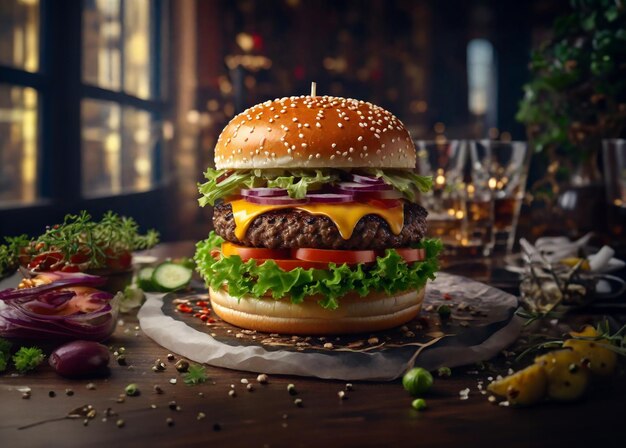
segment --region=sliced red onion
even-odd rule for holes
[[[402,193],[392,189],[392,190],[371,191],[360,193],[355,193],[355,200],[367,200],[371,199],[386,200],[391,200],[404,198],[403,197]]]
[[[87,283],[102,283],[106,279],[80,273],[54,273],[40,274],[53,282],[48,284],[32,288],[6,290],[0,293],[0,299],[4,301],[4,306],[0,307],[0,337],[7,337],[41,339],[85,339],[101,341],[107,338],[114,330],[117,317],[117,309],[113,295],[87,286],[81,286]]]
[[[346,192],[351,193],[359,192],[374,191],[391,190],[394,188],[391,186],[383,183],[381,184],[365,184],[346,182],[342,182],[337,185],[337,189],[342,192]]]
[[[297,199],[291,198],[288,196],[264,197],[249,196],[244,199],[249,202],[264,205],[296,205],[303,204],[308,202],[307,198]]]
[[[287,189],[278,188],[258,187],[260,188],[242,189],[240,194],[245,197],[249,197],[253,196],[258,197],[266,197],[287,196],[288,194]]]
[[[52,282],[37,287],[20,289],[12,288],[0,291],[0,301],[4,301],[13,300],[40,294],[64,286],[74,285],[95,286],[101,286],[105,284],[107,280],[106,278],[82,273],[48,272],[38,274],[38,277],[48,278]]]
[[[381,178],[373,176],[367,176],[356,174],[350,174],[350,179],[354,182],[361,184],[384,184],[384,180]]]
[[[311,203],[343,203],[350,202],[354,201],[354,196],[350,194],[345,194],[330,193],[326,194],[308,194],[307,197]]]

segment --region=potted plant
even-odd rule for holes
[[[603,198],[598,158],[602,139],[618,137],[626,125],[626,4],[621,0],[571,0],[571,13],[560,17],[555,22],[552,38],[532,52],[530,67],[532,78],[524,87],[525,95],[519,106],[517,119],[526,125],[529,141],[544,162],[545,173],[531,188],[537,198],[552,204],[561,194],[560,205],[573,209],[590,200],[589,195]],[[575,192],[564,201],[563,186]],[[570,216],[579,228],[586,226],[576,217]]]
[[[565,168],[575,170],[580,167],[585,174],[574,181],[594,181],[599,178],[597,155],[603,138],[619,137],[626,122],[626,4],[618,0],[571,0],[572,12],[555,20],[553,37],[532,52],[530,67],[533,79],[524,86],[525,95],[520,104],[517,119],[526,124],[529,138],[537,152],[548,152],[551,159],[567,159],[569,163],[562,160]]]

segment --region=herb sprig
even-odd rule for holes
[[[12,272],[18,267],[23,258],[29,260],[38,255],[53,252],[60,255],[62,259],[58,261],[58,265],[62,266],[68,263],[77,264],[84,269],[97,269],[106,267],[107,258],[115,257],[132,251],[150,248],[157,244],[159,240],[159,234],[154,230],[150,230],[144,235],[139,234],[139,225],[131,218],[120,216],[110,211],[105,214],[100,222],[95,222],[85,210],[76,215],[69,214],[65,216],[63,223],[48,227],[44,233],[35,239],[31,239],[25,235],[5,239],[6,245],[0,245],[0,277]]]
[[[206,382],[208,378],[205,367],[198,365],[190,365],[188,370],[184,376],[184,382],[188,385],[194,385]]]
[[[584,336],[574,336],[570,339],[599,342],[597,345],[617,353],[618,355],[626,357],[626,324],[612,334],[608,321],[604,320],[596,326],[597,336],[590,337]],[[532,345],[517,356],[516,361],[519,361],[529,354],[540,350],[557,348],[561,348],[565,341],[561,339],[552,339],[536,344]]]

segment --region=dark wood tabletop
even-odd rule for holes
[[[64,379],[46,365],[27,375],[0,375],[0,447],[162,447],[310,447],[421,446],[580,447],[585,446],[626,447],[626,385],[623,374],[595,384],[584,400],[569,404],[546,403],[529,408],[516,409],[494,405],[477,388],[478,382],[508,370],[504,358],[482,365],[454,369],[450,378],[435,378],[434,388],[425,396],[429,408],[420,412],[411,409],[411,398],[403,389],[400,382],[352,382],[353,390],[345,392],[347,399],[341,400],[337,393],[346,388],[346,382],[271,375],[267,385],[257,384],[256,374],[208,367],[209,382],[193,386],[186,385],[167,357],[168,352],[141,333],[134,313],[122,316],[124,323],[117,328],[108,345],[126,350],[127,366],[120,366],[113,359],[108,377],[76,380]],[[488,269],[473,264],[451,266],[453,271],[506,287],[507,278],[490,264]],[[159,257],[190,255],[193,249],[192,243],[163,244],[155,252]],[[60,419],[71,410],[84,405],[91,405],[97,413],[94,419]],[[141,393],[117,402],[126,385],[136,383]],[[574,316],[579,321],[602,318],[589,309]],[[158,357],[166,363],[166,371],[156,373],[151,369]],[[256,386],[250,393],[241,381],[244,377]],[[296,384],[297,396],[290,395],[286,389],[289,383]],[[461,401],[459,391],[470,388],[469,398]],[[48,419],[58,419],[24,429],[19,428]],[[30,398],[24,398],[20,388],[31,388]],[[302,398],[302,408],[294,404],[294,398]],[[163,390],[162,395],[153,391],[156,384]],[[233,384],[237,395],[229,396]],[[177,384],[169,384],[172,378],[178,378]]]

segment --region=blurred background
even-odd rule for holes
[[[256,103],[277,97],[308,94],[311,81],[316,81],[318,94],[352,97],[377,103],[398,115],[416,139],[490,138],[506,141],[527,139],[527,124],[516,119],[525,84],[531,81],[531,50],[552,37],[556,18],[571,13],[570,1],[558,0],[499,1],[481,0],[372,0],[368,1],[294,0],[174,0],[0,0],[0,237],[21,233],[37,234],[69,212],[86,209],[97,216],[108,209],[135,217],[142,227],[158,228],[164,240],[196,239],[206,235],[210,225],[210,211],[198,208],[196,184],[213,158],[212,149],[221,129],[235,114]],[[545,172],[533,161],[529,182],[540,180]],[[551,196],[546,210],[558,203],[558,196]],[[577,185],[570,172],[564,185]]]

